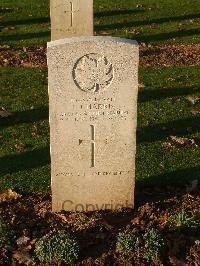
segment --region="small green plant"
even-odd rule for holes
[[[180,229],[189,230],[195,231],[200,229],[200,216],[196,215],[190,216],[185,209],[184,209],[177,213],[177,214],[170,217],[167,223],[168,228],[172,230],[178,230],[176,229],[182,230]]]
[[[134,232],[121,232],[123,233],[119,233],[117,237],[116,248],[116,252],[121,253],[123,255],[128,256],[132,254],[130,253],[133,253],[135,249],[136,243],[138,236],[138,234]]]
[[[37,241],[35,245],[35,252],[37,257],[40,261],[47,262],[52,262],[56,261],[57,262],[74,263],[78,258],[79,248],[77,242],[63,230],[58,230],[46,235]]]
[[[160,258],[162,253],[165,248],[165,242],[163,237],[161,233],[156,229],[152,228],[151,230],[146,232],[143,237],[144,242],[143,253],[143,257],[148,261],[152,261],[155,263],[160,261]]]
[[[3,221],[1,217],[0,218],[0,249],[2,248],[8,234],[8,229],[4,222]]]

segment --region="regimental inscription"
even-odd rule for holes
[[[77,61],[73,69],[73,73],[72,73],[74,81],[78,88],[86,92],[90,92],[95,93],[102,91],[108,88],[112,82],[114,77],[114,71],[112,63],[110,63],[106,57],[102,55],[96,53],[92,53],[83,56]]]

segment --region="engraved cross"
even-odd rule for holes
[[[95,137],[95,129],[94,125],[90,125],[91,135],[91,139],[89,140],[85,140],[79,139],[79,145],[84,144],[90,143],[91,147],[91,168],[95,167],[95,145],[97,141]],[[107,139],[106,138],[105,143],[107,143]]]
[[[73,25],[74,17],[74,13],[79,11],[79,8],[75,8],[74,6],[74,2],[72,1],[69,2],[70,10],[69,11],[65,11],[65,13],[68,12],[70,12],[70,27],[74,26]],[[77,0],[77,6],[79,6],[79,2]]]

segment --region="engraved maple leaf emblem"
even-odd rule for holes
[[[79,88],[85,91],[89,91],[98,92],[99,90],[104,89],[110,85],[113,79],[114,72],[112,64],[108,62],[107,58],[104,56],[96,54],[89,54],[84,56],[78,60],[73,71],[73,77],[76,84]]]

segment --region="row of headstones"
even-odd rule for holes
[[[51,18],[52,42],[48,43],[48,65],[50,120],[51,164],[52,188],[53,211],[91,211],[105,209],[117,210],[123,208],[134,208],[135,163],[136,139],[137,107],[138,75],[138,67],[139,55],[137,42],[131,40],[108,37],[93,37],[93,0],[51,0]]]

